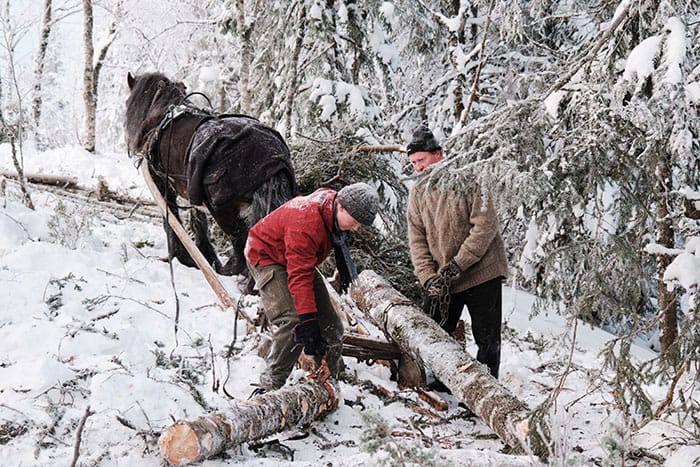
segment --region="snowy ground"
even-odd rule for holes
[[[216,298],[199,271],[173,263],[173,286],[168,264],[159,260],[166,252],[161,223],[120,219],[112,213],[63,201],[54,194],[36,191],[31,194],[37,210],[31,211],[20,204],[18,187],[9,181],[0,201],[0,381],[0,464],[10,466],[70,465],[79,422],[89,407],[92,413],[84,422],[79,465],[120,466],[163,466],[156,444],[157,434],[178,418],[195,418],[212,410],[225,411],[230,402],[223,389],[234,398],[247,398],[265,362],[257,354],[257,339],[245,335],[245,323],[239,320],[232,359],[225,358],[234,338],[234,317],[220,308]],[[553,390],[559,390],[553,430],[557,453],[550,462],[556,465],[621,465],[605,451],[606,440],[614,439],[631,450],[639,447],[654,456],[641,456],[636,465],[699,466],[700,446],[673,440],[688,438],[681,427],[658,421],[633,434],[612,405],[610,392],[589,377],[602,366],[598,353],[612,336],[578,323],[571,371],[563,383],[560,376],[568,361],[573,326],[557,315],[529,317],[534,297],[507,287],[504,298],[504,339],[501,381],[518,397],[534,408]],[[223,457],[210,460],[203,465],[319,465],[342,466],[401,464],[389,455],[400,451],[406,464],[496,466],[538,465],[531,456],[513,456],[482,421],[464,416],[453,397],[444,395],[450,409],[428,416],[411,409],[411,402],[432,411],[410,391],[399,391],[384,366],[363,364],[346,357],[349,374],[396,392],[397,398],[381,399],[360,383],[341,382],[342,399],[362,402],[352,407],[345,405],[311,427],[307,436],[297,440],[297,433],[282,433],[260,450],[246,445],[229,449]],[[26,172],[77,175],[82,186],[95,187],[99,175],[106,177],[112,189],[148,199],[148,193],[133,164],[123,155],[88,156],[79,149],[70,148],[43,153],[25,153]],[[374,425],[365,415],[378,415],[394,432],[374,454],[360,440]],[[0,146],[0,170],[12,170],[8,147]],[[245,297],[242,303],[248,313],[256,313],[257,297]],[[223,278],[235,299],[241,295],[235,278]],[[175,296],[180,309],[178,334],[174,334]],[[643,359],[655,357],[652,353],[637,347],[636,354]],[[648,388],[661,401],[667,388]],[[71,233],[82,225],[79,236]]]

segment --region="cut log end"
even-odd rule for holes
[[[174,465],[186,465],[190,463],[198,461],[201,453],[197,435],[191,427],[185,424],[175,424],[168,428],[159,438],[158,443],[161,454],[167,461]]]

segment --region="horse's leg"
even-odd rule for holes
[[[184,265],[190,267],[196,267],[196,264],[187,251],[182,243],[166,219],[164,217],[163,224],[167,239],[168,253],[170,259],[175,258]],[[178,206],[175,201],[177,196],[174,190],[164,184],[162,180],[158,175],[151,172],[151,175],[159,191],[166,201],[166,203],[170,209],[168,215],[173,215],[178,222],[181,222]]]
[[[236,216],[235,222],[229,224],[229,230],[226,232],[232,245],[229,259],[223,267],[223,274],[230,275],[242,274],[247,275],[248,271],[244,254],[244,250],[248,232],[248,228],[243,220]]]
[[[221,273],[222,267],[214,248],[210,241],[208,233],[208,224],[207,215],[203,212],[196,208],[190,208],[190,227],[193,232],[195,239],[195,243],[209,264],[211,264],[217,272]]]
[[[189,254],[181,241],[167,221],[164,218],[164,226],[168,241],[168,250],[170,258],[175,258],[184,265],[190,267],[197,267],[196,264]],[[178,210],[176,207],[171,206],[170,213],[181,223],[181,219]]]

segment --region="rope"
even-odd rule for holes
[[[230,364],[230,360],[234,353],[236,341],[237,341],[237,325],[240,311],[244,296],[245,295],[241,294],[238,301],[236,305],[237,311],[234,315],[234,321],[233,338],[230,344],[227,352],[225,357],[226,359],[227,372],[226,377],[222,385],[222,389],[224,394],[231,399],[236,398],[230,394],[226,389],[226,385],[229,380],[231,375]]]
[[[174,277],[174,271],[171,252],[173,248],[171,235],[166,235],[168,247],[168,260],[171,286],[173,290],[175,302],[175,316],[174,325],[175,341],[177,345],[178,340],[177,336],[178,334],[180,310],[179,296],[178,295]],[[168,186],[168,176],[170,165],[170,152],[172,140],[173,130],[171,129],[167,146],[167,160],[165,169],[164,192],[164,197],[166,206],[169,206],[169,201],[168,197],[169,193]],[[170,209],[165,209],[165,225],[169,225],[169,219]],[[172,105],[171,107],[167,114],[171,114],[173,110]]]

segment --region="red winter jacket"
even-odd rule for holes
[[[245,256],[248,262],[254,266],[265,266],[276,264],[285,266],[288,277],[288,287],[296,308],[297,315],[317,312],[313,286],[313,279],[315,268],[326,259],[332,249],[333,207],[337,192],[326,188],[321,188],[307,196],[299,196],[287,202],[269,214],[250,229],[245,249]]]

